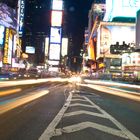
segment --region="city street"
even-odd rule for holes
[[[134,85],[130,89],[130,86],[126,84],[119,84],[121,83],[99,81],[99,82],[92,80],[85,80],[85,83],[77,84],[76,88],[71,85],[73,84],[65,82],[67,81],[62,79],[44,81],[45,79],[40,82],[39,80],[30,81],[29,80],[25,80],[18,82],[13,82],[18,84],[15,85],[10,84],[10,81],[5,82],[1,82],[2,88],[1,86],[0,101],[0,139],[3,140],[72,140],[106,140],[127,140],[125,139],[134,140],[140,140],[140,108],[140,91],[139,86]]]

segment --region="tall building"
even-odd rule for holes
[[[17,30],[17,5],[18,1],[8,0],[1,0],[0,3],[0,35],[1,33],[0,38],[0,71],[4,72],[13,70],[11,69],[14,68],[18,68],[19,66],[19,59],[20,55],[18,55],[19,51],[17,49],[17,42],[16,38]],[[6,20],[7,19],[9,20]]]
[[[37,64],[37,65],[44,62],[44,47],[45,37],[48,36],[49,36],[50,16],[50,1],[44,0],[39,0],[41,1],[35,0],[27,0],[25,3],[25,16],[24,21],[25,21],[24,25],[23,36],[23,52],[24,50],[27,54],[29,52],[26,52],[26,47],[28,46],[32,46],[30,47],[35,48],[35,54],[29,53],[29,59],[30,63]]]

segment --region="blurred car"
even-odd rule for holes
[[[4,80],[17,79],[18,75],[14,73],[1,73],[0,75],[0,79],[3,80]]]

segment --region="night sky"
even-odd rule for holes
[[[88,24],[88,12],[91,7],[91,5],[93,1],[94,0],[65,0],[65,5],[66,15],[67,13],[66,18],[66,29],[67,33],[72,35],[73,43],[73,45],[74,55],[78,55],[80,51],[80,48],[82,48],[82,46],[84,39],[84,31],[86,26],[87,28]]]

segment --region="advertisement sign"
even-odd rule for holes
[[[93,8],[96,13],[104,13],[106,9],[106,4],[95,4],[94,3]]]
[[[4,38],[4,33],[5,29],[3,25],[2,27],[0,24],[0,48],[3,48]]]
[[[63,10],[63,1],[61,0],[53,0],[52,6],[52,10]]]
[[[68,38],[62,38],[62,45],[61,54],[63,57],[68,54]]]
[[[122,66],[135,65],[140,65],[140,53],[139,52],[136,52],[132,53],[126,53],[122,54]]]
[[[62,24],[62,11],[52,11],[51,22],[51,26],[59,26],[59,28]]]
[[[4,49],[3,62],[5,64],[11,64],[12,52],[12,33],[9,28],[6,28],[5,35]]]
[[[3,48],[0,47],[0,67],[2,67],[2,66],[3,62],[2,64],[3,52]]]
[[[97,55],[101,54],[106,55],[110,54],[110,47],[111,45],[115,45],[117,43],[120,45],[122,45],[124,41],[126,45],[135,43],[135,24],[127,23],[121,23],[105,22],[101,22],[100,29],[97,31],[100,32],[97,40],[101,42],[99,43],[97,43],[97,51],[99,54]],[[128,35],[125,34],[127,33]]]
[[[104,19],[104,21],[113,21],[111,20],[115,17],[132,17],[136,18],[136,13],[139,9],[140,5],[140,1],[138,0],[116,0],[118,1],[114,0],[106,0],[106,13]]]
[[[51,27],[50,39],[50,43],[61,43],[61,35],[62,29],[60,28],[55,27]]]
[[[16,30],[17,26],[16,11],[13,9],[7,6],[6,4],[0,3],[0,25],[2,25],[6,27],[11,28]]]
[[[136,48],[139,49],[140,49],[140,9],[137,13],[136,26]]]
[[[24,18],[25,4],[25,0],[20,0],[20,4],[19,2],[20,6],[19,15],[19,35],[22,36],[23,28]]]
[[[85,30],[84,36],[85,40],[84,44],[85,43],[86,46],[88,44],[89,40],[89,31],[87,30]]]
[[[49,55],[49,59],[52,60],[60,60],[60,44],[50,44]]]
[[[45,39],[45,56],[48,56],[49,44],[49,38],[47,36]]]
[[[13,35],[11,30],[10,29],[9,36],[9,40],[8,53],[8,64],[11,64],[12,62],[12,54],[13,40]]]
[[[31,54],[35,54],[35,48],[32,46],[26,46],[26,48],[25,52]]]

